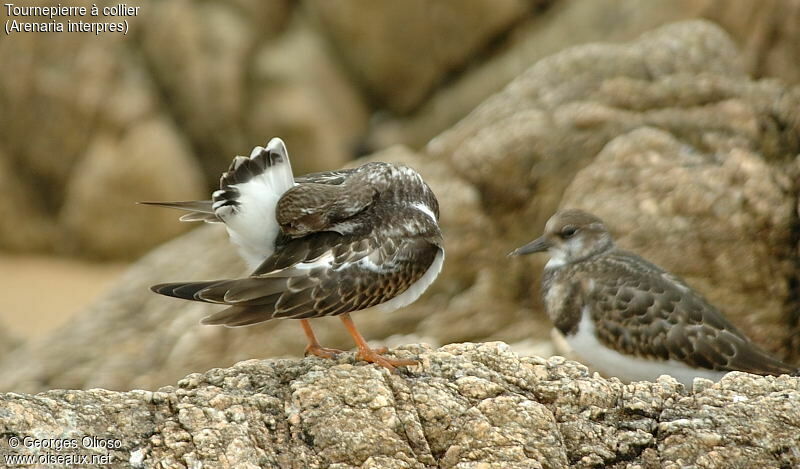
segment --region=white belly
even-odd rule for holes
[[[441,248],[436,255],[433,262],[425,274],[405,291],[401,294],[384,303],[378,305],[375,307],[381,311],[390,312],[408,305],[416,301],[433,282],[441,271],[444,259],[444,252]]]
[[[576,334],[566,337],[566,341],[579,357],[582,362],[607,377],[617,377],[624,382],[641,381],[655,381],[660,375],[670,375],[690,389],[695,376],[717,381],[727,372],[693,368],[682,362],[675,360],[652,360],[623,354],[607,347],[599,342],[595,333],[594,323],[590,319],[587,308],[584,309]]]

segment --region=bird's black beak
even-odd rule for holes
[[[542,236],[525,245],[520,247],[508,254],[510,256],[516,256],[545,251],[550,247],[550,242],[543,236]]]

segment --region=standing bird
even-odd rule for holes
[[[544,269],[542,292],[545,308],[552,321],[578,355],[593,368],[608,376],[616,376],[627,381],[647,380],[653,381],[662,374],[669,374],[688,387],[696,376],[717,380],[727,372],[736,370],[763,375],[796,374],[797,369],[771,356],[749,340],[713,306],[680,279],[635,254],[617,248],[604,223],[597,217],[579,210],[564,210],[556,213],[547,222],[542,236],[509,254],[518,255],[548,251],[551,257]]]
[[[213,193],[213,200],[181,202],[143,202],[147,204],[186,210],[180,221],[222,222],[245,260],[254,271],[248,278],[159,284],[150,288],[157,293],[183,299],[226,305],[226,309],[204,318],[202,324],[234,327],[251,325],[274,319],[299,319],[308,340],[306,353],[330,359],[342,351],[321,347],[307,319],[338,315],[358,347],[357,359],[381,365],[393,371],[396,366],[415,365],[417,361],[393,359],[381,356],[385,349],[372,350],[355,327],[349,313],[373,307],[389,312],[414,302],[438,276],[444,260],[442,237],[438,224],[439,209],[436,197],[418,173],[406,166],[377,162],[367,163],[357,168],[310,174],[294,179],[286,147],[281,139],[273,138],[265,148],[256,147],[248,157],[237,156],[220,179],[220,189]]]

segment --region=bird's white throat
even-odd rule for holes
[[[566,253],[561,250],[551,249],[548,253],[550,256],[550,258],[546,264],[544,269],[551,269],[560,267],[566,264]]]

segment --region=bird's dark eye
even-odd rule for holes
[[[579,230],[575,227],[570,225],[567,225],[561,229],[560,234],[563,239],[567,239],[573,236]]]

